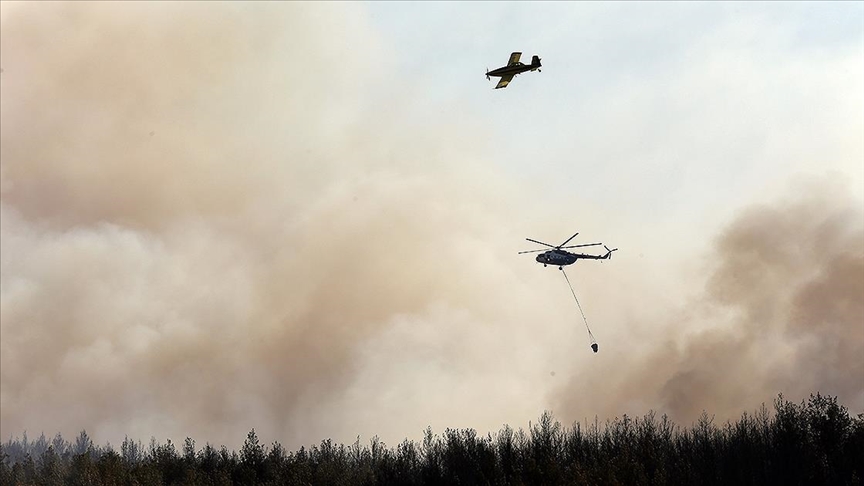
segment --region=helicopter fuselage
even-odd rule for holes
[[[536,256],[536,261],[545,265],[557,265],[559,267],[572,264],[576,262],[578,258],[577,255],[561,250],[550,250]]]

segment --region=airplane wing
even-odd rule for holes
[[[510,57],[507,65],[510,66],[515,64],[519,62],[521,57],[522,52],[513,52]]]
[[[495,88],[496,89],[503,88],[507,87],[511,80],[513,79],[514,75],[510,74],[512,75],[503,76],[498,83]]]

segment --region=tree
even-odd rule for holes
[[[92,440],[91,440],[86,432],[86,430],[82,430],[76,439],[75,443],[71,451],[73,455],[78,455],[83,454],[92,450],[93,446]]]
[[[837,484],[841,478],[851,476],[854,469],[854,463],[847,460],[847,456],[843,453],[847,443],[851,439],[854,428],[854,424],[845,407],[838,405],[836,397],[829,397],[823,396],[817,392],[815,396],[811,394],[808,402],[803,411],[805,416],[814,448],[814,473],[817,481],[827,484]]]
[[[254,427],[247,435],[240,453],[240,463],[236,479],[241,484],[257,484],[262,481],[266,480],[263,473],[265,456],[264,448],[260,444],[254,429]]]
[[[94,464],[91,455],[91,449],[88,449],[83,452],[73,456],[69,476],[66,483],[75,486],[89,486],[97,483],[98,475],[98,471]]]
[[[41,455],[39,461],[40,465],[39,470],[39,484],[50,486],[58,486],[63,484],[65,473],[61,457],[55,452],[53,444]]]
[[[5,451],[3,444],[0,444],[0,484],[6,485],[7,484],[12,484],[12,471],[7,462],[8,456]]]
[[[128,469],[125,465],[123,460],[119,454],[111,448],[100,455],[95,464],[102,484],[107,485],[120,485],[125,483],[128,475]]]

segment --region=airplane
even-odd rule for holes
[[[529,66],[520,62],[521,52],[513,52],[506,66],[490,71],[487,69],[486,76],[489,81],[490,76],[501,77],[494,89],[506,88],[515,75],[528,71],[540,71],[541,63],[541,59],[536,55],[532,57],[532,62]]]
[[[611,253],[619,249],[610,249],[603,244],[604,248],[608,251],[603,255],[596,255],[566,252],[565,249],[583,247],[603,245],[602,243],[594,243],[568,246],[564,246],[580,233],[576,233],[561,244],[557,246],[552,245],[528,238],[526,240],[552,248],[552,250],[541,249],[522,251],[517,254],[537,252],[543,251],[545,253],[536,256],[536,261],[543,264],[545,268],[547,264],[558,265],[559,270],[563,270],[563,266],[572,264],[581,259],[586,259],[603,260],[611,258]]]

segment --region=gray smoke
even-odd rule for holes
[[[651,317],[648,325],[655,330],[651,347],[643,344],[616,366],[605,369],[606,375],[580,374],[558,395],[560,409],[576,420],[627,413],[634,416],[651,407],[685,423],[695,420],[704,410],[720,419],[733,419],[782,393],[789,399],[799,400],[816,391],[835,396],[857,413],[864,410],[864,357],[860,351],[864,345],[864,211],[838,183],[811,182],[786,200],[745,208],[716,239],[706,267],[705,287],[697,290],[677,311],[668,309],[661,319]],[[585,395],[579,391],[585,388],[602,390],[610,377],[620,384],[612,394]]]
[[[386,51],[366,24],[363,11],[350,5],[268,4],[73,4],[19,4],[5,12],[2,34],[2,304],[1,435],[60,431],[70,437],[85,427],[97,442],[131,437],[184,438],[235,445],[255,426],[264,440],[278,439],[291,447],[333,436],[342,441],[391,427],[389,416],[379,413],[385,383],[375,382],[371,393],[350,397],[367,350],[386,329],[429,332],[430,340],[412,347],[434,351],[415,367],[443,358],[462,359],[464,350],[499,338],[504,357],[522,347],[520,330],[535,312],[517,298],[526,285],[497,262],[513,257],[512,236],[501,231],[505,218],[518,214],[495,197],[513,190],[472,155],[483,145],[482,132],[465,133],[458,126],[413,118],[388,108],[409,100],[397,90],[376,94],[377,68],[386,71]],[[447,414],[452,401],[414,398],[410,424],[392,424],[395,440]],[[466,383],[494,394],[498,366],[480,370]],[[432,330],[457,318],[470,337],[451,327],[441,339]],[[508,361],[508,375],[524,381],[525,368]],[[430,373],[430,380],[455,377],[461,368]],[[506,421],[513,408],[501,407],[491,424]],[[364,105],[355,100],[386,97],[387,105]]]
[[[561,275],[515,255],[524,236],[563,239],[561,212],[500,174],[495,161],[485,158],[489,143],[468,112],[446,118],[414,114],[409,83],[380,83],[391,75],[388,51],[359,4],[41,3],[3,4],[0,96],[0,436],[87,432],[98,442],[154,437],[237,446],[253,426],[264,442],[278,439],[288,446],[378,434],[389,442],[419,435],[427,425],[495,430],[504,423],[520,426],[549,408],[564,417],[644,413],[651,406],[685,419],[702,408],[732,415],[782,391],[836,393],[848,404],[861,406],[861,240],[860,209],[817,190],[812,198],[748,211],[720,237],[705,291],[684,307],[674,298],[693,286],[657,281],[663,261],[638,258],[638,235],[616,235],[633,244],[610,264],[577,264],[570,275],[602,346],[593,356]],[[607,238],[600,209],[578,204],[560,208],[582,233]]]

